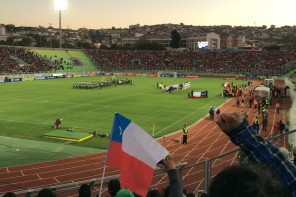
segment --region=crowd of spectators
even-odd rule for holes
[[[38,54],[27,49],[19,47],[2,47],[1,45],[0,50],[0,73],[2,74],[19,73],[37,73],[51,71],[52,67],[49,61],[43,58]]]
[[[273,75],[281,75],[295,68],[296,64],[286,64],[287,62],[291,62],[296,59],[296,51],[207,51],[209,50],[195,52],[187,51],[143,51],[121,50],[112,50],[90,49],[86,51],[86,52],[94,63],[101,69],[105,71],[110,71],[145,70],[149,71],[166,70],[172,70],[198,72],[223,73],[248,74]],[[6,47],[2,46],[0,49],[0,73],[4,74],[9,73],[31,73],[52,71],[53,67],[49,61],[28,49],[19,47]]]
[[[194,53],[190,52],[183,52],[183,53],[172,51],[124,51],[120,50],[116,51],[106,50],[87,50],[87,52],[93,61],[98,65],[106,70],[132,70],[136,69],[151,70],[161,70],[167,68],[173,69],[175,70],[179,69],[186,70],[191,70],[195,68],[196,64],[196,58]]]
[[[215,71],[226,73],[248,73],[257,74],[276,75],[280,75],[287,72],[292,69],[285,63],[296,60],[296,52],[292,51],[236,51],[238,52],[230,51],[225,51],[223,52],[207,52],[202,54],[202,64],[201,69],[204,71],[210,70]]]
[[[97,65],[99,67],[106,71],[115,70],[140,70],[138,69],[147,70],[179,70],[221,73],[257,74],[270,75],[281,75],[293,69],[293,66],[286,65],[286,63],[296,60],[296,51],[201,51],[197,52],[183,51],[133,51],[115,50],[117,51],[96,49],[94,50],[87,50],[87,52],[90,57]]]

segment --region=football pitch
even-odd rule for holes
[[[60,130],[69,131],[69,135],[76,132],[89,134],[95,131],[99,134],[107,135],[111,132],[114,114],[116,111],[137,124],[154,137],[160,137],[181,129],[184,124],[190,125],[207,115],[211,105],[217,107],[228,99],[220,97],[223,89],[221,84],[228,81],[224,78],[194,78],[190,79],[180,78],[157,78],[140,76],[132,77],[116,76],[120,78],[132,78],[132,84],[90,89],[73,89],[73,82],[84,82],[109,80],[113,76],[103,76],[101,77],[86,77],[31,81],[8,83],[0,83],[0,112],[1,135],[0,139],[1,153],[0,159],[5,162],[1,164],[2,167],[58,159],[92,153],[107,149],[108,145],[108,137],[101,137],[97,135],[81,142],[77,142],[48,138],[43,135],[56,130],[52,127],[56,118],[62,118],[62,126]],[[191,82],[191,88],[184,90],[177,90],[170,94],[158,88],[156,84],[161,82],[165,85],[179,84],[187,81]],[[190,99],[187,95],[191,90],[202,91],[208,89],[209,98]],[[234,84],[240,84],[244,82],[233,79]]]

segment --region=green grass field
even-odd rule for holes
[[[95,130],[99,133],[108,134],[111,130],[115,111],[125,116],[137,124],[152,135],[152,126],[155,121],[155,137],[159,137],[181,129],[184,124],[190,125],[195,122],[208,113],[210,106],[218,106],[227,100],[220,97],[222,89],[221,84],[227,82],[223,79],[205,78],[188,79],[180,78],[152,78],[139,76],[133,78],[133,85],[123,85],[107,87],[100,89],[72,89],[73,82],[92,81],[94,80],[101,81],[103,77],[87,77],[32,81],[9,83],[0,83],[0,112],[1,137],[9,137],[9,143],[4,139],[0,139],[0,145],[7,147],[1,154],[0,159],[8,160],[5,155],[23,154],[22,149],[22,143],[20,139],[32,140],[32,147],[27,148],[35,151],[33,144],[38,143],[45,143],[41,152],[48,151],[52,151],[54,156],[47,154],[43,160],[48,160],[57,159],[57,156],[47,144],[53,144],[63,150],[66,146],[68,151],[73,146],[73,152],[67,152],[66,157],[70,155],[77,156],[77,148],[81,147],[81,151],[78,155],[98,152],[102,149],[106,149],[108,145],[108,138],[103,138],[96,136],[82,142],[71,142],[46,138],[42,135],[48,133],[54,130],[52,126],[56,118],[63,118],[61,130],[66,130],[70,128],[75,132],[89,133]],[[191,85],[190,89],[176,91],[171,94],[156,88],[156,82],[162,82],[166,85],[173,84],[179,84],[186,81],[190,81]],[[209,93],[209,98],[195,99],[190,99],[186,96],[192,89],[196,91],[202,91],[207,89]],[[4,166],[17,165],[24,163],[36,162],[36,159],[30,160],[30,154],[26,154],[29,158],[22,160],[22,162],[5,162]],[[58,152],[59,158],[63,157],[62,151]],[[243,82],[234,80],[233,82],[238,84]],[[105,81],[112,77],[105,76]]]

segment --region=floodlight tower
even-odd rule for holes
[[[53,0],[54,8],[55,11],[59,11],[59,48],[61,48],[61,40],[62,36],[61,23],[61,12],[67,9],[67,0]]]

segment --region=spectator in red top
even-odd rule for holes
[[[279,126],[280,126],[278,121],[275,125],[274,123],[273,131],[274,135],[278,135],[279,131]]]

